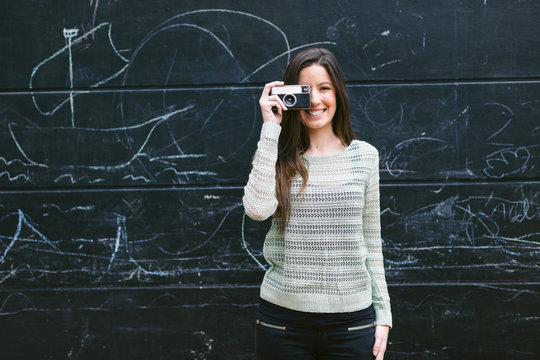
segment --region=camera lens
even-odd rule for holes
[[[295,96],[296,95],[290,94],[286,94],[283,98],[283,102],[287,107],[291,107],[295,105],[297,100]]]

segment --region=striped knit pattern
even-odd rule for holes
[[[373,304],[378,325],[392,325],[389,297],[384,273],[380,227],[378,152],[374,147],[362,141],[354,140],[343,152],[325,156],[302,156],[308,166],[309,178],[305,192],[299,193],[302,180],[299,176],[293,179],[291,189],[291,216],[285,232],[279,233],[280,221],[274,218],[264,244],[264,257],[270,265],[261,287],[261,297],[269,302],[298,311],[328,313],[350,312],[363,309]],[[275,167],[277,156],[277,143],[281,127],[273,123],[264,123],[243,199],[246,214],[255,220],[263,220],[273,215],[277,207],[275,192]]]

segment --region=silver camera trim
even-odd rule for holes
[[[292,107],[296,105],[297,101],[297,97],[293,94],[292,93],[288,93],[283,95],[283,100],[282,100],[284,104],[288,107]],[[287,97],[292,97],[294,100],[295,101],[291,103],[287,103],[286,100]]]
[[[303,88],[308,87],[310,86],[308,85],[284,85],[280,86],[275,86],[271,88],[271,95],[283,95],[291,93],[309,93],[303,91]]]

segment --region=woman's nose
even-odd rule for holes
[[[311,101],[311,105],[313,108],[313,104],[319,104],[320,102],[320,98],[319,94],[315,91],[312,91],[310,101]]]

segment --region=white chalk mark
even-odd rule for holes
[[[125,216],[123,216],[119,215],[118,217],[117,215],[117,232],[115,242],[115,247],[111,257],[110,260],[108,267],[109,272],[119,249],[120,243],[124,234],[125,226]]]
[[[59,176],[52,182],[56,183],[60,182],[62,179],[67,178],[69,179],[72,184],[74,184],[83,179],[87,177],[86,176],[80,177],[76,179],[74,178],[73,174],[64,174]]]
[[[222,40],[217,37],[213,32],[198,25],[187,23],[168,25],[168,23],[172,22],[182,17],[186,17],[190,15],[204,13],[223,13],[234,14],[249,17],[268,24],[279,32],[283,38],[286,45],[286,50],[291,50],[285,33],[274,24],[264,19],[249,13],[225,9],[203,9],[194,11],[187,12],[174,16],[163,22],[156,27],[140,42],[133,54],[132,59],[136,57],[141,48],[154,36],[158,33],[165,30],[176,27],[181,26],[193,27],[208,34],[216,40],[224,49],[232,59],[236,59],[229,47],[224,44]],[[122,83],[125,84],[127,72]],[[290,55],[287,59],[287,63],[290,59]]]
[[[245,222],[246,214],[244,211],[242,219],[241,234],[242,242],[242,246],[244,249],[248,254],[257,264],[261,269],[266,271],[266,267],[256,258],[250,250],[245,239]]]
[[[488,238],[492,238],[492,239],[508,241],[514,242],[531,244],[535,245],[540,246],[540,241],[525,240],[522,238],[529,236],[535,235],[540,237],[540,233],[535,233],[533,234],[528,234],[520,237],[514,238],[499,236],[488,236]]]
[[[95,20],[97,12],[97,11],[99,4],[99,0],[96,0],[94,8],[94,10],[92,18],[92,26],[95,26]],[[91,7],[92,3],[92,0],[91,0],[90,5]]]
[[[487,165],[487,167],[483,169],[484,174],[491,178],[503,178],[503,177],[521,172],[525,170],[532,155],[526,147],[520,147],[516,149],[502,149],[493,154],[490,154],[485,161]],[[493,173],[493,170],[501,170],[496,167],[497,164],[501,165],[506,168],[498,173]],[[514,162],[510,160],[522,160],[514,167],[511,166]],[[521,152],[524,156],[520,156]]]
[[[430,192],[432,192],[436,194],[438,194],[444,189],[445,185],[442,185],[439,189],[435,190],[430,190]]]
[[[64,210],[59,206],[55,204],[44,204],[43,203],[42,208],[53,208],[57,210],[61,213],[64,214],[73,212],[77,211],[92,211],[96,209],[95,205],[89,205],[83,206],[81,205],[72,207]]]
[[[170,155],[153,157],[149,157],[149,161],[151,162],[155,161],[168,160],[185,159],[190,158],[202,158],[208,156],[205,154],[178,154],[176,155]],[[140,154],[143,155],[147,155],[145,154]]]
[[[218,174],[216,172],[208,171],[194,171],[196,170],[188,171],[180,171],[172,167],[168,167],[168,168],[162,170],[156,173],[155,176],[161,175],[163,173],[168,172],[172,172],[176,174],[174,175],[191,175],[210,176],[214,176]]]
[[[371,66],[371,70],[374,71],[378,70],[383,67],[393,64],[402,62],[404,60],[400,59],[395,59],[384,63],[377,66]]]
[[[437,138],[427,137],[416,137],[401,142],[396,145],[389,153],[385,162],[385,166],[388,172],[391,176],[398,177],[402,173],[407,171],[407,169],[403,169],[399,170],[393,168],[400,159],[409,157],[412,155],[404,155],[403,150],[407,149],[407,147],[416,143],[420,144],[425,143],[435,143],[446,144],[446,142],[442,140]],[[416,147],[411,150],[416,152]]]
[[[72,39],[77,35],[79,30],[75,28],[71,29],[64,29],[63,32],[64,37],[68,40],[69,65],[70,92],[70,96],[69,97],[70,101],[71,115],[71,119],[72,127],[75,127],[74,116],[74,111],[73,88],[73,71],[72,48]]]
[[[125,71],[129,65],[126,65],[123,67],[115,73],[101,81],[95,83],[89,86],[92,87],[98,87],[104,84],[117,77]],[[88,91],[79,91],[75,93],[78,94],[82,94],[91,93]]]
[[[325,41],[323,42],[317,42],[306,44],[293,48],[294,49],[289,49],[285,52],[276,56],[260,66],[247,76],[243,79],[241,81],[242,83],[247,81],[252,76],[266,67],[270,64],[281,58],[287,55],[288,61],[292,52],[308,47],[323,45],[336,45],[336,43],[334,42],[329,42]]]
[[[32,92],[32,96],[34,100],[34,104],[39,112],[44,115],[50,116],[57,112],[61,108],[68,102],[72,103],[75,96],[86,94],[90,94],[92,91],[84,91],[81,90],[77,91],[70,91],[70,96],[61,102],[52,110],[48,112],[43,112],[38,106],[35,100],[36,92]],[[89,86],[92,87],[98,87],[106,83],[115,78],[121,74],[127,69],[129,65],[124,65],[119,71],[104,79]]]
[[[229,55],[232,59],[236,59],[234,55],[227,45],[212,32],[200,26],[194,24],[184,23],[180,23],[182,24],[178,24],[170,25],[162,29],[160,29],[160,31],[164,31],[170,29],[183,26],[196,29],[205,33],[212,37],[212,38],[218,42]]]
[[[189,249],[176,252],[170,252],[160,248],[160,250],[167,254],[182,255],[188,254],[200,249],[207,245],[211,241],[221,228],[226,220],[233,211],[242,206],[242,204],[236,204],[231,206],[225,214],[218,225],[208,238],[203,241],[194,247]]]
[[[201,127],[200,126],[200,131],[202,131],[205,127],[209,121],[224,102],[224,99],[221,99],[217,105],[211,113],[205,120]]]
[[[121,54],[119,50],[118,50],[113,42],[112,37],[112,24],[109,24],[108,33],[108,39],[112,49],[118,57],[122,60],[127,63],[129,62],[129,59],[128,59],[122,55]]]
[[[1,156],[0,157],[0,161],[2,161],[5,165],[10,166],[15,163],[18,163],[24,166],[29,165],[19,159],[13,159],[9,161],[7,161],[7,159]]]
[[[6,176],[7,177],[9,181],[16,181],[22,178],[25,182],[27,182],[31,179],[25,174],[18,174],[14,176],[9,173],[8,171],[3,171],[5,172],[0,173],[0,178],[4,176]]]
[[[206,13],[224,13],[240,15],[246,17],[255,19],[264,23],[272,27],[279,32],[283,39],[286,45],[286,49],[289,51],[290,47],[287,36],[285,34],[280,28],[271,22],[265,19],[250,13],[227,9],[200,9],[202,10],[197,10],[183,13],[175,16],[165,21],[156,27],[156,29],[159,28],[165,24],[178,18],[188,16],[193,14]],[[290,60],[290,57],[287,58],[287,64]]]
[[[382,210],[380,213],[381,216],[386,214],[387,213],[392,214],[390,215],[400,216],[400,214],[394,211],[389,208],[385,208],[387,209]]]
[[[362,46],[362,49],[370,64],[371,71],[375,71],[383,67],[393,64],[398,63],[404,61],[401,59],[396,59],[388,61],[379,65],[375,66],[372,64],[371,59],[381,56],[384,52],[380,52],[378,53],[374,56],[370,56],[367,51],[366,49],[373,43],[378,39],[374,38],[372,39]]]
[[[23,225],[28,227],[36,234],[37,234],[42,241],[48,244],[52,247],[56,249],[56,246],[44,235],[35,228],[28,220],[23,212],[19,208],[18,213],[18,221],[17,228],[15,232],[9,245],[5,249],[3,254],[0,258],[0,263],[2,263],[7,255],[14,245],[16,243],[20,240],[19,238]]]
[[[486,140],[488,141],[492,139],[494,137],[501,133],[513,120],[513,118],[510,118],[503,126],[489,137]]]
[[[527,198],[515,201],[493,196],[486,197],[484,196],[471,196],[463,200],[456,201],[456,203],[464,203],[470,206],[470,202],[474,200],[485,202],[484,207],[488,207],[488,202],[493,202],[498,201],[499,203],[493,206],[490,216],[492,216],[499,211],[505,219],[507,218],[511,223],[518,222],[522,222],[525,220],[531,220],[535,217],[534,213],[529,215],[529,211],[533,211],[534,207],[531,205],[531,201]]]
[[[93,36],[97,31],[108,26],[109,28],[108,35],[111,46],[119,58],[127,63],[129,61],[119,53],[112,40],[111,31],[111,24],[105,22],[92,29],[92,30],[70,40],[68,44],[44,60],[34,67],[30,77],[29,88],[32,92],[32,99],[35,107],[41,115],[49,116],[53,115],[56,111],[65,105],[69,101],[71,102],[74,96],[81,94],[88,93],[88,91],[71,91],[70,96],[50,111],[46,111],[41,109],[36,100],[36,93],[32,91],[34,89],[33,80],[40,68],[55,58],[65,53],[70,51],[71,47],[87,39],[91,35]],[[90,87],[97,87],[115,78],[123,72],[127,68],[128,64],[126,64],[123,68],[118,71],[107,78],[97,83],[90,85]],[[72,65],[71,58],[70,60],[70,68]]]
[[[13,292],[15,293],[10,293],[3,302],[1,306],[0,307],[0,315],[12,315],[17,314],[21,312],[30,310],[35,311],[36,307],[31,301],[26,294],[25,294],[21,292]],[[30,305],[16,311],[10,311],[8,312],[4,310],[6,307],[9,301],[15,297],[21,297]],[[17,303],[21,303],[20,299]]]
[[[149,183],[151,182],[151,180],[143,176],[135,176],[131,174],[125,176],[121,179],[125,180],[129,179],[135,181],[139,180],[143,180],[144,182]]]
[[[377,40],[378,39],[374,38],[372,39],[362,46],[362,48],[364,51],[365,53],[366,48],[371,45],[371,44]]]
[[[107,166],[77,165],[77,166],[96,170],[106,170],[123,168],[130,165],[135,159],[141,155],[143,150],[151,137],[157,126],[171,117],[178,114],[192,109],[195,106],[191,105],[184,108],[176,110],[161,116],[156,117],[140,124],[130,126],[111,128],[82,128],[52,127],[43,128],[49,130],[57,130],[62,131],[68,129],[79,132],[92,132],[103,133],[134,130],[148,126],[150,129],[146,135],[146,137],[136,152],[131,158],[123,163],[117,165]],[[18,140],[13,129],[17,127],[27,128],[27,126],[20,125],[13,123],[9,123],[8,126],[9,127],[11,136],[15,143],[18,150],[31,165],[48,168],[47,164],[37,162],[30,158],[23,149]],[[39,127],[31,127],[37,131],[42,128]]]

